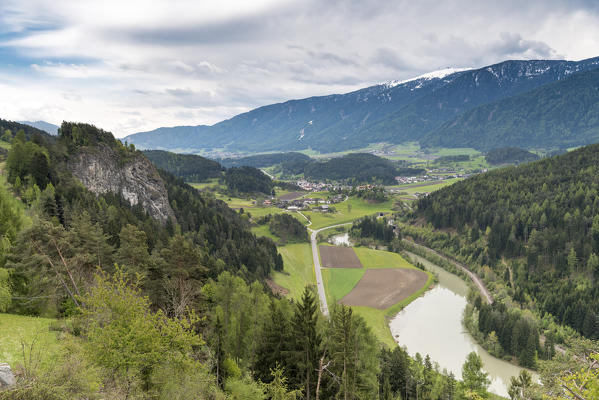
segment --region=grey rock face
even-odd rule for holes
[[[174,214],[170,206],[166,189],[163,182],[156,169],[146,158],[140,155],[124,161],[119,156],[113,149],[103,144],[93,148],[83,149],[69,160],[67,166],[71,173],[80,180],[85,187],[96,194],[115,193],[121,195],[133,205],[140,204],[149,215],[163,223],[170,219],[175,219]]]
[[[4,363],[0,363],[0,389],[10,387],[15,385],[16,383],[15,377],[11,370],[11,369],[9,365]]]

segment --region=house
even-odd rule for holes
[[[290,206],[286,208],[288,209],[286,210],[292,211],[296,211],[300,210],[300,207],[296,206]]]

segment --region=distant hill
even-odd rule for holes
[[[287,153],[280,153],[260,154],[246,157],[234,158],[218,159],[217,161],[226,167],[230,167],[249,166],[257,168],[262,168],[280,164],[284,162],[307,162],[311,160],[311,158],[301,153],[293,152]]]
[[[44,131],[51,135],[58,135],[58,132],[59,126],[43,121],[17,121],[22,124],[31,126]]]
[[[519,148],[513,147],[505,147],[503,148],[495,149],[491,150],[486,154],[485,158],[488,163],[492,165],[507,164],[518,164],[538,160],[539,156],[535,154],[525,150]]]
[[[407,141],[420,141],[428,134],[465,112],[481,106],[525,93],[547,84],[562,80],[578,72],[599,68],[599,57],[577,62],[552,60],[508,61],[475,70],[446,70],[401,82],[391,82],[347,93],[296,100],[261,107],[210,126],[197,126],[162,128],[129,136],[124,139],[140,148],[165,149],[179,151],[206,151],[261,152],[311,149],[328,152],[359,148],[375,142],[401,143]],[[449,140],[442,142],[451,147],[456,145]],[[434,143],[429,139],[428,144]]]
[[[471,147],[483,150],[505,146],[515,146],[527,148],[540,147],[570,147],[599,142],[599,69],[574,74],[567,78],[519,95],[481,106],[466,112],[455,119],[446,123],[426,137],[421,143],[428,146],[455,147]]]
[[[425,171],[423,169],[401,168],[392,161],[367,153],[352,153],[340,157],[334,158],[324,161],[318,161],[314,160],[303,165],[292,163],[294,170],[289,171],[296,174],[303,173],[304,177],[315,180],[328,180],[353,184],[372,183],[391,184],[395,184],[395,177],[401,175],[416,175]],[[283,170],[290,168],[285,162],[282,166]]]
[[[157,167],[170,173],[188,182],[202,182],[211,178],[217,178],[221,176],[224,169],[219,163],[197,155],[185,154],[180,154],[159,150],[149,150],[142,153]]]
[[[0,120],[0,137],[6,130],[10,130],[13,137],[20,130],[24,131],[27,138],[31,137],[35,134],[47,135],[47,132],[31,126],[17,122],[1,119]]]

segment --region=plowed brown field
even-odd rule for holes
[[[413,294],[420,289],[426,284],[428,277],[426,273],[422,271],[413,269],[368,269],[352,291],[342,298],[340,302],[347,305],[354,306],[365,306],[383,310],[390,307]]]
[[[362,265],[352,247],[326,246],[320,244],[319,249],[321,261],[324,268],[362,268]]]

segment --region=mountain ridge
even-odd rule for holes
[[[476,69],[455,72],[441,77],[420,77],[393,85],[389,83],[372,86],[344,94],[336,94],[289,101],[263,106],[238,115],[210,126],[202,125],[190,127],[160,128],[127,136],[124,140],[134,143],[137,147],[190,152],[223,152],[254,153],[272,151],[292,151],[310,149],[327,152],[362,148],[371,143],[382,142],[397,143],[420,140],[428,133],[464,112],[482,105],[533,90],[545,84],[561,80],[577,72],[599,68],[599,57],[578,61],[552,60],[510,60]]]
[[[599,113],[599,68],[574,74],[562,80],[544,85],[531,91],[480,106],[465,112],[453,120],[447,122],[427,135],[421,143],[427,146],[446,146],[450,144],[460,147],[471,147],[483,150],[506,146],[534,148],[536,144],[542,142],[545,147],[565,148],[593,143],[599,141],[599,121],[596,117]]]

